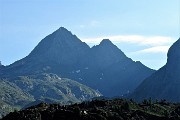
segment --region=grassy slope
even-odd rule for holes
[[[0,99],[1,97],[0,103],[5,107],[0,107],[0,112],[1,114],[5,114],[14,110],[14,109],[21,108],[30,103],[36,100],[46,101],[50,101],[53,103],[59,103],[63,104],[79,102],[86,100],[91,98],[100,96],[101,94],[90,88],[86,86],[72,80],[64,78],[61,78],[54,74],[39,74],[41,75],[21,76],[17,77],[3,80],[0,80]]]

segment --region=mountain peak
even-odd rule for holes
[[[71,37],[72,39],[72,36],[78,38],[76,36],[72,34],[72,32],[68,30],[64,27],[60,27],[60,28],[56,30],[56,31],[49,35],[53,35],[54,36],[54,40],[62,41],[66,41],[70,39],[66,37]]]
[[[115,45],[108,39],[103,39],[100,43],[100,45]]]
[[[68,31],[66,28],[61,26],[58,30],[64,30]]]
[[[95,64],[93,63],[96,63],[96,67],[102,68],[102,69],[107,67],[111,65],[119,62],[120,61],[126,60],[128,59],[126,55],[115,45],[108,39],[103,39],[100,43],[99,45],[93,46],[90,52],[90,56],[92,57],[88,59],[92,59],[92,63],[88,62],[89,65],[90,63],[93,67]]]
[[[61,27],[54,32],[62,32],[65,33],[63,32],[71,33],[72,35],[71,31],[67,30],[65,27]]]
[[[51,62],[53,61],[57,63],[68,63],[74,64],[74,61],[77,61],[78,57],[80,57],[85,51],[89,49],[89,46],[85,43],[81,41],[78,37],[74,35],[64,27],[61,27],[51,34],[45,37],[34,49],[30,54],[30,58],[38,59],[41,61],[47,61],[52,60]]]
[[[103,39],[100,43],[99,45],[95,46],[95,48],[99,48],[99,49],[101,52],[106,54],[113,55],[117,56],[118,55],[126,57],[124,53],[115,45],[108,39]]]

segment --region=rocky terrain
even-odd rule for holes
[[[180,120],[180,104],[175,104],[169,103],[164,100],[153,102],[151,99],[147,100],[146,99],[141,103],[137,103],[132,100],[119,99],[107,100],[101,99],[103,100],[98,100],[86,101],[79,104],[66,105],[54,104],[40,103],[39,105],[30,107],[25,110],[17,111],[14,112],[9,114],[2,119],[3,120],[59,120],[57,119],[64,120]]]

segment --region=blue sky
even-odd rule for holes
[[[62,26],[76,34],[81,40],[87,42],[90,46],[98,44],[104,38],[108,38],[122,50],[129,57],[136,61],[140,61],[147,66],[151,68],[158,69],[166,63],[166,56],[169,46],[180,37],[180,0],[107,0],[38,0],[0,0],[0,60],[2,64],[7,65],[28,55],[33,48],[46,36]]]

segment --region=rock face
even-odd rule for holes
[[[143,100],[141,99],[152,97],[150,98],[157,99],[165,99],[171,101],[179,102],[180,100],[180,39],[178,39],[170,48],[168,52],[168,57],[166,65],[164,66],[156,72],[142,82],[142,83],[134,92],[131,97],[132,97],[138,100]]]
[[[69,78],[75,80],[101,92],[103,95],[112,97],[113,96],[121,96],[122,94],[126,94],[134,90],[142,81],[144,79],[152,74],[154,70],[148,68],[139,62],[135,62],[129,58],[118,48],[111,41],[107,39],[102,40],[100,44],[91,48],[87,44],[82,42],[74,35],[69,31],[62,27],[56,31],[44,38],[35,48],[28,56],[6,67],[0,71],[0,77],[8,77],[17,76],[46,73],[53,73],[64,78]]]
[[[168,57],[166,67],[166,80],[172,80],[170,81],[174,80],[174,82],[180,82],[180,39],[176,41],[170,48],[168,52],[168,56],[167,54]]]

